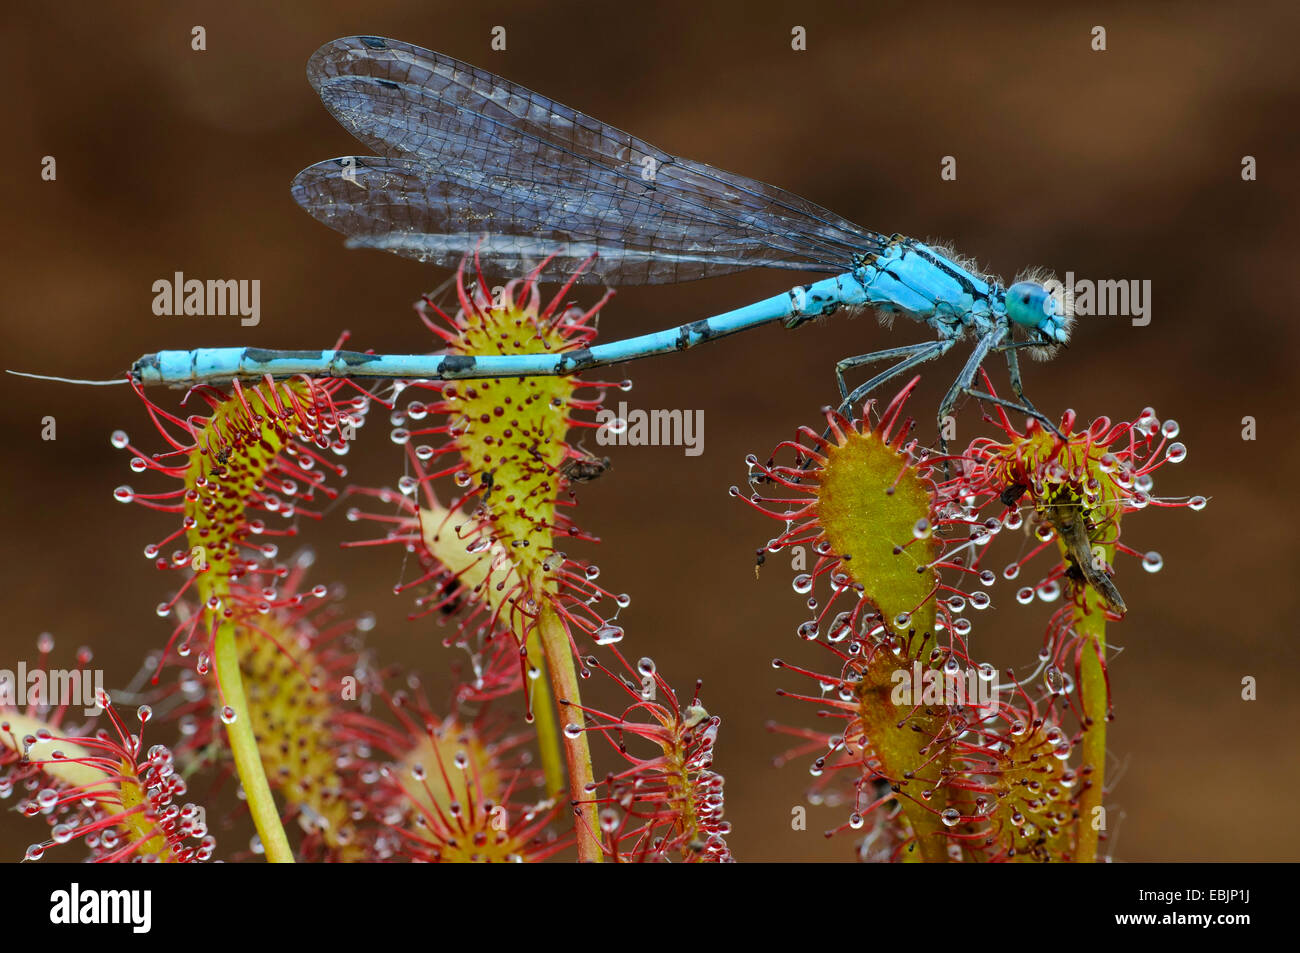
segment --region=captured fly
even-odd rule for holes
[[[1004,489],[1000,495],[1000,500],[1004,506],[1010,507],[1015,506],[1028,490],[1029,488],[1028,484],[1020,483],[1014,483]]]
[[[567,458],[559,468],[559,472],[569,483],[586,483],[595,480],[612,468],[612,463],[609,457],[598,458],[593,455],[585,453],[581,456]]]
[[[1122,615],[1127,611],[1125,602],[1100,560],[1095,557],[1084,514],[1079,506],[1047,505],[1042,508],[1046,518],[1056,530],[1065,546],[1071,564],[1068,574],[1077,581],[1086,581],[1101,597],[1110,609]]]

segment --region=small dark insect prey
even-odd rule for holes
[[[1067,576],[1076,582],[1086,581],[1101,597],[1110,609],[1122,615],[1127,613],[1126,604],[1103,565],[1097,564],[1085,519],[1077,507],[1053,506],[1047,509],[1047,518],[1058,533],[1065,545],[1071,565],[1067,568]]]
[[[559,468],[559,474],[572,483],[585,483],[596,479],[612,468],[612,463],[609,457],[599,458],[588,454],[581,457],[572,457],[565,460]]]
[[[216,453],[216,459],[219,464],[224,466],[228,462],[230,455],[230,450],[227,448],[223,448]]]
[[[483,471],[480,482],[483,489],[483,496],[485,501],[490,497],[495,485],[495,471]]]
[[[1005,488],[1000,495],[1000,499],[1004,506],[1010,507],[1016,505],[1028,490],[1029,488],[1028,484],[1016,483]]]
[[[449,595],[449,597],[439,608],[439,612],[444,616],[451,616],[456,614],[460,609],[464,602],[465,594],[464,588],[458,585]]]

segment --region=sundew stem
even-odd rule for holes
[[[1106,730],[1108,715],[1108,688],[1102,661],[1106,649],[1105,632],[1106,618],[1102,600],[1090,586],[1086,591],[1085,607],[1075,609],[1075,629],[1084,640],[1081,650],[1080,669],[1080,695],[1085,718],[1082,746],[1083,789],[1080,793],[1076,859],[1077,863],[1094,863],[1097,858],[1100,826],[1096,818],[1103,796],[1106,748]]]
[[[900,799],[903,814],[911,830],[913,849],[904,852],[905,858],[930,863],[947,863],[949,839],[940,817],[948,804],[949,788],[938,780],[944,777],[949,767],[951,746],[945,742],[947,714],[910,713],[892,705],[889,700],[890,688],[887,671],[897,663],[882,656],[872,679],[873,684],[869,693],[859,699],[859,713],[865,736],[871,740],[874,751],[886,776],[894,778],[916,778],[908,782],[913,788],[928,784],[932,786],[930,793],[919,799],[909,796]],[[937,753],[919,746],[918,738],[931,738],[931,745],[941,745]],[[932,644],[928,639],[922,642],[922,649]],[[910,658],[924,658],[919,652]],[[926,776],[936,780],[923,781]]]
[[[254,823],[262,843],[268,863],[293,863],[294,859],[263,765],[255,736],[240,669],[235,625],[227,620],[219,625],[214,641],[214,657],[216,672],[224,704],[234,712],[234,719],[225,724],[236,767]]]
[[[542,602],[538,631],[554,693],[559,704],[565,724],[563,735],[569,780],[568,788],[576,819],[575,833],[579,861],[599,863],[603,859],[596,809],[591,797],[595,789],[593,770],[573,652],[567,630],[550,602]]]
[[[540,669],[543,676],[531,681],[528,687],[530,707],[534,717],[534,723],[548,797],[557,797],[563,794],[567,786],[566,772],[564,765],[565,754],[549,683],[550,667],[546,661],[538,630],[534,629],[528,636],[527,650],[529,667]]]

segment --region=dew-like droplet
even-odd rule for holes
[[[1063,680],[1060,671],[1054,666],[1049,666],[1045,671],[1043,677],[1044,684],[1050,692],[1054,694],[1059,693],[1063,685]]]
[[[1143,555],[1142,563],[1143,569],[1150,573],[1155,573],[1160,571],[1163,567],[1163,559],[1160,553],[1155,551],[1150,551]]]
[[[595,633],[595,642],[599,645],[605,645],[619,643],[623,638],[625,633],[623,628],[617,625],[605,624],[598,628]]]

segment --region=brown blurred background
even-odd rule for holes
[[[1300,847],[1291,801],[1298,784],[1295,633],[1295,365],[1300,329],[1293,300],[1300,173],[1300,83],[1295,5],[1089,4],[1086,12],[1026,6],[734,4],[425,3],[342,0],[299,7],[259,3],[18,5],[5,13],[2,112],[10,166],[2,179],[5,246],[0,260],[6,367],[94,379],[120,374],[141,352],[201,346],[327,347],[347,327],[357,346],[403,352],[429,347],[409,304],[447,275],[379,252],[355,252],[293,205],[287,184],[308,163],[361,150],[324,110],[303,76],[309,54],[328,39],[359,32],[393,36],[480,64],[679,153],[781,185],[881,231],[943,237],[1008,279],[1026,265],[1153,282],[1153,322],[1142,328],[1118,318],[1086,319],[1059,360],[1027,367],[1027,388],[1041,408],[1132,419],[1145,405],[1180,421],[1189,459],[1159,474],[1160,494],[1211,496],[1206,511],[1146,511],[1125,523],[1128,543],[1164,553],[1166,570],[1153,576],[1124,561],[1116,579],[1132,611],[1110,638],[1125,650],[1112,663],[1111,810],[1125,815],[1112,848],[1118,860],[1296,860]],[[612,474],[581,491],[580,523],[605,542],[573,551],[600,562],[603,584],[633,594],[623,649],[651,656],[683,693],[701,676],[706,707],[723,718],[716,765],[726,776],[733,851],[740,860],[848,860],[853,840],[821,836],[842,814],[812,807],[808,832],[789,830],[808,777],[805,764],[767,766],[782,744],[763,729],[768,718],[810,724],[813,708],[774,698],[774,689],[808,686],[768,665],[774,655],[817,666],[825,660],[793,635],[805,612],[779,559],[755,582],[752,553],[776,528],[727,496],[748,452],[764,454],[832,399],[836,358],[921,339],[918,327],[839,318],[792,333],[773,328],[617,370],[635,380],[630,406],[705,410],[705,454],[687,458],[679,448],[617,448]],[[139,554],[173,530],[173,520],[112,501],[115,485],[150,486],[108,442],[119,426],[146,448],[159,443],[127,388],[83,388],[3,377],[5,624],[0,636],[0,668],[31,658],[39,631],[57,637],[56,665],[90,643],[110,685],[126,680],[168,629],[152,612],[170,583]],[[438,673],[450,658],[429,626],[403,622],[410,601],[390,594],[402,571],[397,551],[339,552],[336,542],[362,534],[338,512],[302,534],[320,553],[318,580],[346,579],[351,607],[380,617],[372,642],[384,659]],[[784,290],[792,277],[762,272],[685,285],[621,291],[604,313],[604,340],[666,327]],[[236,319],[154,317],[151,283],[173,275],[262,279],[262,324],[245,330]],[[1032,661],[1049,608],[1021,608],[1001,581],[995,610],[976,618],[975,653],[1003,667]],[[394,485],[402,463],[377,412],[349,460],[355,482]],[[0,824],[0,858],[17,859],[38,830],[8,813]],[[960,363],[955,356],[929,370],[914,409],[933,407]],[[1239,700],[1244,675],[1259,678],[1259,701]],[[789,50],[793,25],[808,28],[808,52]],[[1259,181],[1241,181],[1242,156],[1257,157]],[[506,26],[508,52],[490,51],[490,30]],[[190,28],[207,28],[207,52],[190,51]],[[57,158],[58,181],[40,181],[43,155]],[[957,157],[957,181],[940,181],[942,156]],[[1090,50],[1092,26],[1107,28],[1108,51]],[[40,439],[43,416],[57,418],[57,441]],[[1258,420],[1258,441],[1240,439],[1245,415]],[[979,417],[969,406],[960,420],[968,437]]]

